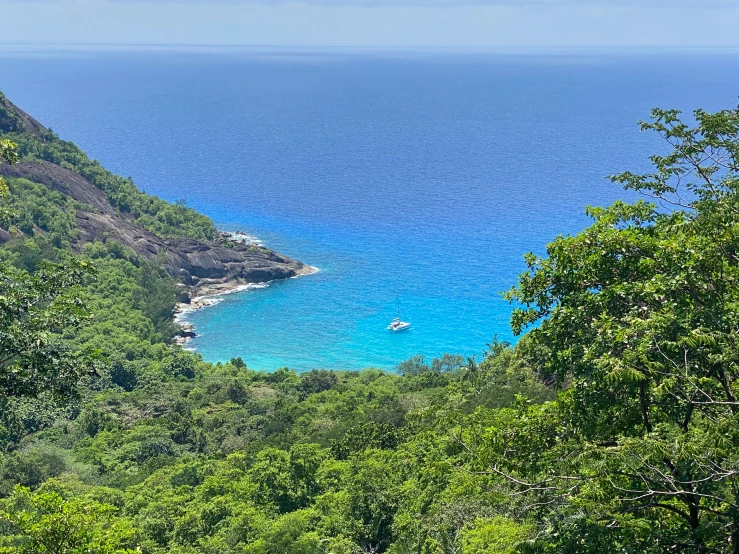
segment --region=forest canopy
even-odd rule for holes
[[[512,327],[521,337],[515,346],[493,340],[479,359],[449,354],[427,362],[421,354],[399,364],[396,371],[251,371],[240,357],[214,365],[169,343],[177,285],[154,261],[146,262],[115,242],[88,244],[79,255],[71,251],[70,200],[23,179],[9,179],[2,206],[9,219],[42,231],[4,243],[0,258],[0,552],[197,554],[388,553],[739,553],[739,368],[739,111],[695,112],[688,124],[677,111],[656,110],[642,128],[663,136],[668,150],[652,157],[653,173],[615,175],[612,180],[644,195],[645,200],[587,209],[594,222],[579,234],[554,238],[544,256],[526,255],[528,270],[506,295],[514,305]],[[53,139],[48,149],[37,139],[16,131],[0,136],[5,160],[42,158],[68,164],[104,191],[114,205],[154,231],[175,236],[208,237],[213,230],[204,217],[141,194],[126,180],[107,173],[69,144]]]

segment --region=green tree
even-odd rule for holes
[[[660,201],[661,209],[644,201],[588,210],[595,224],[576,236],[560,237],[547,246],[547,257],[526,256],[529,272],[521,276],[517,287],[508,293],[508,298],[520,304],[511,318],[515,333],[540,322],[530,333],[533,344],[543,348],[542,367],[567,387],[554,410],[523,410],[507,429],[490,434],[498,454],[487,461],[490,469],[507,477],[512,485],[570,514],[559,522],[558,534],[572,552],[593,552],[607,544],[610,552],[654,552],[679,551],[739,553],[739,401],[739,111],[727,110],[712,114],[697,110],[695,128],[682,122],[678,111],[654,110],[652,120],[641,128],[658,132],[672,149],[665,156],[652,156],[655,172],[645,175],[622,173],[612,180]]]
[[[0,541],[0,553],[17,554],[133,554],[133,550],[126,548],[132,542],[133,534],[122,520],[113,521],[112,516],[117,511],[115,507],[97,502],[78,499],[65,500],[57,491],[42,491],[32,492],[27,488],[17,487],[11,497],[5,501],[6,511],[0,510],[0,524],[2,531]]]
[[[81,376],[92,371],[88,357],[70,353],[68,348],[58,339],[56,333],[76,326],[88,315],[74,287],[80,283],[88,270],[87,263],[74,261],[64,265],[40,264],[40,268],[33,276],[24,271],[0,267],[0,407],[6,409],[7,399],[13,397],[36,396],[43,392],[60,397],[67,397],[73,393],[76,383]],[[16,161],[15,144],[3,139],[0,143],[0,159],[10,163]],[[0,183],[0,195],[5,194],[4,183]]]
[[[152,322],[165,341],[176,333],[178,327],[173,323],[174,311],[178,298],[175,282],[164,270],[160,264],[162,260],[155,259],[142,262],[139,269],[140,273],[138,283],[141,288],[141,292],[137,299],[141,310]]]
[[[0,163],[4,162],[9,164],[17,162],[18,158],[16,150],[17,144],[7,139],[0,139]],[[6,207],[0,207],[0,224],[6,223],[10,218],[12,214]],[[0,177],[0,199],[6,195],[8,191],[7,186],[2,177]]]
[[[415,355],[397,365],[396,370],[400,375],[419,375],[430,371],[429,367],[425,362],[425,356],[421,355]]]
[[[88,272],[87,265],[79,260],[61,266],[45,264],[33,275],[11,268],[0,268],[0,403],[12,397],[35,397],[43,392],[59,398],[73,396],[78,379],[95,371],[91,357],[84,354],[72,352],[60,339],[57,333],[72,329],[89,315],[74,288]]]
[[[528,539],[534,530],[534,526],[530,524],[520,524],[501,517],[488,520],[478,520],[463,530],[461,534],[462,550],[465,554],[519,554],[521,544]]]

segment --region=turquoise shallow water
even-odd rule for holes
[[[188,315],[201,335],[191,343],[208,361],[240,356],[253,368],[389,368],[418,352],[432,358],[446,351],[479,356],[493,336],[513,341],[508,325],[510,306],[499,297],[523,269],[522,253],[539,251],[558,233],[573,233],[587,225],[583,207],[628,197],[603,177],[616,171],[646,169],[647,155],[662,147],[658,139],[639,132],[636,124],[653,106],[718,109],[735,105],[739,87],[739,57],[727,54],[581,53],[529,55],[412,55],[231,51],[215,52],[7,53],[0,55],[0,87],[14,101],[117,173],[131,176],[142,189],[170,200],[183,199],[225,228],[246,230],[276,249],[322,269],[318,274],[273,284],[264,289],[225,296],[218,306]],[[412,329],[395,335],[384,329],[395,312],[396,293]]]

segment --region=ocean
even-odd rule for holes
[[[515,341],[508,324],[511,307],[499,294],[515,284],[526,252],[545,253],[545,244],[559,234],[575,233],[589,224],[584,207],[635,198],[605,178],[623,170],[646,171],[650,154],[665,150],[660,138],[639,131],[637,123],[655,107],[714,110],[736,106],[739,89],[739,55],[719,52],[587,51],[490,54],[422,52],[251,49],[92,51],[33,51],[19,48],[0,50],[0,89],[14,102],[115,173],[131,177],[141,189],[171,201],[181,200],[212,218],[222,229],[247,231],[272,248],[320,269],[319,273],[225,296],[216,306],[187,315],[200,334],[188,345],[213,363],[241,355],[250,368],[271,370],[285,366],[297,370],[391,368],[414,354],[435,357],[447,352],[480,357],[492,339]],[[397,309],[413,326],[400,334],[385,330]]]

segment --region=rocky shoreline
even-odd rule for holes
[[[174,321],[179,327],[178,335],[173,339],[173,343],[182,346],[186,345],[198,335],[195,326],[185,319],[186,314],[216,305],[222,300],[221,296],[228,294],[267,287],[270,282],[282,279],[274,279],[266,281],[252,282],[247,282],[237,279],[223,282],[207,283],[200,283],[195,287],[191,287],[192,291],[197,296],[192,296],[188,302],[178,303],[175,308]],[[307,265],[301,265],[290,278],[295,278],[320,272],[318,268]]]
[[[80,253],[86,244],[114,242],[146,260],[156,260],[186,291],[188,300],[176,307],[175,322],[181,326],[177,342],[186,341],[196,335],[195,329],[181,318],[183,313],[213,305],[219,301],[216,296],[231,292],[264,286],[269,282],[315,273],[316,269],[265,247],[259,239],[243,231],[216,231],[212,237],[198,239],[182,236],[158,235],[142,225],[132,213],[114,206],[103,191],[68,164],[61,165],[47,160],[29,160],[14,164],[0,163],[0,177],[27,179],[75,201],[75,213],[76,235],[71,245],[73,250]],[[33,136],[43,143],[50,135],[47,129],[0,94],[0,132],[20,132]],[[0,244],[25,235],[21,232],[0,229]],[[44,234],[43,229],[35,228],[34,232]]]
[[[183,237],[161,237],[139,225],[130,213],[121,212],[111,205],[104,193],[81,175],[68,168],[45,161],[30,161],[11,165],[0,163],[0,176],[11,178],[22,178],[44,185],[54,191],[69,197],[80,204],[75,216],[78,233],[72,244],[74,250],[80,252],[87,243],[115,241],[145,259],[157,259],[168,273],[198,295],[233,287],[229,283],[256,283],[293,277],[306,269],[304,264],[264,247],[259,240],[243,232],[218,232],[212,240],[199,240]],[[13,239],[10,233],[1,232],[0,243]]]

